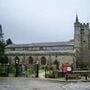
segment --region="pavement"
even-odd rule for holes
[[[40,74],[39,72],[39,78],[37,78],[31,77],[33,78],[27,77],[13,77],[12,75],[9,77],[0,77],[0,90],[90,90],[90,78],[87,78],[87,80],[85,80],[85,77],[83,77],[80,79],[71,79],[65,80],[65,78],[45,78],[45,72],[41,72]]]
[[[59,82],[59,83],[50,81],[46,79],[34,78],[20,77],[0,77],[0,90],[90,90],[90,82],[85,83],[87,82],[73,82],[75,83],[71,82],[67,82],[69,83],[65,82],[61,82],[63,83]],[[59,80],[61,81],[60,78]],[[56,80],[55,78],[54,80]]]
[[[0,90],[90,90],[90,78],[87,78],[87,80],[85,80],[85,77],[83,77],[80,79],[68,79],[66,82],[65,78],[45,78],[45,72],[44,74],[43,72],[39,74],[39,78],[22,77],[12,77],[14,76],[8,77],[0,77]]]

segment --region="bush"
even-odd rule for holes
[[[28,77],[32,75],[33,73],[32,69],[27,69],[25,72],[26,77]]]

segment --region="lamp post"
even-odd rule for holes
[[[9,71],[10,65],[8,62],[7,67],[7,77],[9,75]]]
[[[39,64],[37,60],[36,67],[36,78],[40,77],[39,76]]]
[[[15,77],[18,77],[18,68],[19,60],[17,58],[15,61],[15,69],[16,67]]]
[[[47,76],[47,69],[48,69],[47,65],[45,65],[45,79]]]

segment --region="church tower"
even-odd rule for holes
[[[77,60],[79,64],[79,66],[83,67],[87,67],[87,65],[90,61],[88,55],[89,41],[89,36],[90,32],[89,27],[89,23],[85,23],[87,24],[83,23],[83,24],[79,22],[78,17],[76,14],[76,20],[74,24],[74,48],[77,50],[79,50],[79,59]]]
[[[87,24],[83,23],[83,24],[79,22],[78,17],[76,14],[76,20],[74,24],[74,47],[80,49],[81,47],[84,51],[87,50],[88,50],[89,42],[89,36],[90,32],[89,27],[89,23],[85,23]]]

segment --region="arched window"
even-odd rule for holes
[[[5,56],[5,63],[8,63],[8,58],[9,57]]]
[[[41,65],[46,65],[46,58],[45,57],[41,57]]]
[[[29,61],[28,62],[29,64],[33,64],[33,58],[31,57],[29,57]]]

